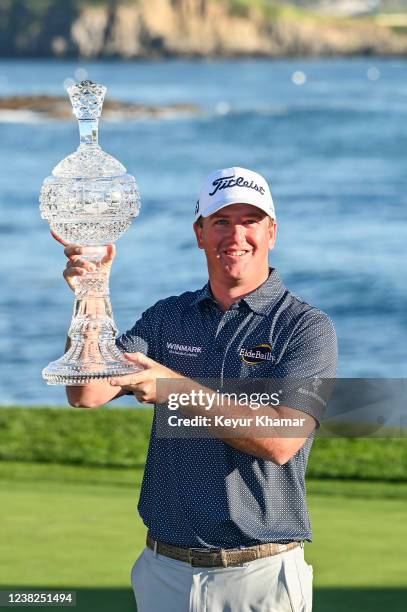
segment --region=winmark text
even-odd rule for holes
[[[181,344],[167,342],[167,349],[176,351],[180,351],[194,353],[201,353],[202,349],[202,347],[183,345],[179,345]]]

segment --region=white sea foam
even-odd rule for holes
[[[0,110],[0,123],[25,123],[29,124],[40,123],[44,121],[45,117],[43,117],[38,113],[28,110],[18,110],[9,109],[5,110]]]
[[[150,120],[159,121],[188,118],[196,116],[196,113],[186,110],[168,109],[164,109],[157,114],[146,111],[142,111],[136,114],[130,111],[106,111],[103,116],[104,121],[117,123],[124,122],[130,122]],[[65,118],[55,117],[47,113],[39,113],[34,111],[22,109],[5,109],[0,111],[0,123],[14,123],[33,124],[58,121],[70,121],[68,117]]]

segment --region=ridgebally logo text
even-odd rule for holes
[[[250,365],[256,365],[260,363],[266,362],[273,363],[275,360],[272,354],[272,346],[268,343],[263,343],[258,345],[251,348],[246,348],[242,347],[239,351],[239,355],[242,359],[242,361]]]

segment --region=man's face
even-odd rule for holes
[[[202,220],[202,227],[197,223],[193,224],[199,248],[205,250],[210,278],[228,285],[241,282],[264,283],[264,277],[268,270],[268,251],[274,248],[276,236],[276,224],[268,215],[256,207],[246,204],[232,204]]]

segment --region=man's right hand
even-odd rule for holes
[[[89,272],[95,271],[97,269],[97,265],[93,262],[84,260],[83,255],[85,247],[75,244],[69,244],[52,231],[51,230],[51,235],[60,243],[64,246],[64,253],[68,260],[63,275],[67,283],[72,290],[75,290],[76,278],[85,276]],[[108,244],[106,254],[101,261],[101,265],[106,274],[109,275],[113,261],[116,255],[116,250],[114,244]]]

